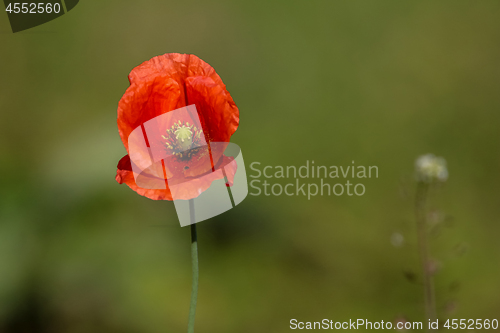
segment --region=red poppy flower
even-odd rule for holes
[[[133,69],[129,75],[130,85],[119,102],[117,122],[120,136],[128,154],[119,161],[116,179],[120,184],[124,183],[139,194],[155,200],[191,199],[196,197],[210,186],[212,181],[223,177],[222,172],[212,172],[223,165],[230,184],[236,171],[236,166],[232,159],[224,155],[224,142],[229,142],[231,136],[237,129],[239,122],[239,111],[221,79],[211,66],[194,55],[171,53],[155,57]],[[164,158],[141,174],[141,181],[137,176],[138,155],[132,151],[137,143],[136,134],[144,134],[148,152],[161,151],[169,157]],[[163,180],[163,186],[148,186],[148,184],[157,184]]]

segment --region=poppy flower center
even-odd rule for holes
[[[185,125],[182,126],[177,128],[177,129],[174,133],[176,137],[178,146],[182,149],[186,150],[190,148],[192,144],[192,139],[193,133],[191,129]]]
[[[165,139],[165,145],[168,151],[172,154],[182,158],[187,157],[191,157],[193,152],[190,153],[189,151],[192,147],[196,147],[202,145],[202,135],[203,131],[197,128],[194,124],[190,124],[189,122],[182,122],[179,120],[166,131],[167,135],[162,135],[162,138]]]

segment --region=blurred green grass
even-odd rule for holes
[[[452,216],[454,224],[433,241],[433,252],[444,266],[436,279],[439,306],[451,300],[459,303],[453,318],[495,318],[499,312],[499,235],[500,99],[500,2],[484,1],[271,2],[190,1],[180,2],[84,1],[68,14],[45,25],[12,35],[5,15],[0,15],[0,174],[0,332],[176,332],[185,330],[190,290],[189,231],[179,227],[172,203],[147,200],[114,181],[117,162],[125,153],[116,129],[116,105],[128,85],[127,75],[132,68],[154,56],[169,52],[194,53],[216,68],[240,109],[240,127],[232,139],[241,146],[247,166],[255,160],[265,165],[303,165],[307,159],[322,165],[378,165],[381,177],[367,181],[364,197],[317,197],[310,201],[302,197],[248,197],[239,207],[199,226],[201,275],[197,332],[288,332],[290,320],[353,319],[392,320],[401,315],[411,320],[422,320],[421,287],[404,279],[404,271],[417,270],[413,214],[412,163],[418,155],[430,152],[447,158],[450,174],[449,182],[435,194],[434,205]],[[389,243],[393,232],[400,232],[407,242],[399,249]],[[457,259],[452,250],[464,241],[469,253]],[[460,286],[458,291],[449,290],[453,283]]]

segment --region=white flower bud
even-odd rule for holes
[[[448,177],[448,173],[446,161],[443,157],[437,157],[432,154],[421,155],[416,161],[415,164],[416,176],[417,180],[428,183],[437,182],[445,182]]]

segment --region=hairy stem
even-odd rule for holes
[[[434,321],[436,318],[436,311],[434,287],[432,273],[430,268],[428,235],[427,224],[427,213],[426,209],[429,185],[423,182],[418,182],[416,195],[415,210],[417,224],[418,244],[418,248],[423,278],[425,310],[427,325],[429,320]]]
[[[190,204],[191,226],[191,252],[192,274],[192,287],[190,307],[189,311],[188,324],[188,333],[194,333],[194,329],[196,309],[197,302],[198,288],[199,273],[198,258],[198,251],[197,234],[195,221],[194,214],[194,201],[190,199],[189,206]]]

